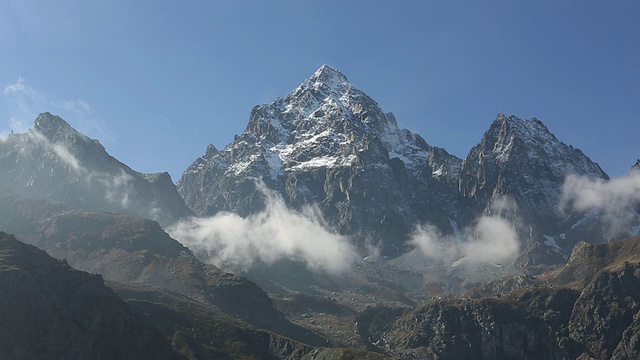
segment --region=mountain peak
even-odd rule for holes
[[[318,80],[329,80],[334,79],[338,80],[342,82],[349,82],[345,75],[341,73],[338,69],[333,68],[325,64],[320,67],[312,76],[311,79]]]
[[[35,121],[33,129],[38,131],[47,137],[51,137],[58,133],[63,132],[77,132],[73,127],[60,117],[47,112],[39,114]]]
[[[512,115],[508,117],[501,113],[499,113],[490,128],[488,133],[492,133],[492,129],[502,136],[510,136],[515,135],[525,139],[530,138],[545,139],[551,141],[558,141],[555,137],[548,129],[544,123],[536,118],[526,119],[522,119]]]
[[[503,123],[507,122],[512,123],[518,123],[522,124],[531,123],[535,123],[542,124],[542,122],[536,118],[535,117],[530,119],[523,119],[513,115],[507,117],[504,113],[498,113],[494,122],[495,123]]]
[[[322,65],[305,83],[310,87],[312,87],[316,89],[320,89],[327,86],[330,90],[336,88],[341,85],[350,85],[347,77],[338,70],[327,65]]]

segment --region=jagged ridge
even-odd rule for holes
[[[472,148],[462,167],[460,182],[460,193],[464,201],[467,218],[472,218],[478,214],[489,209],[493,201],[506,195],[515,200],[524,222],[536,232],[532,237],[539,237],[543,234],[557,234],[560,230],[558,226],[559,221],[556,209],[562,185],[567,175],[579,175],[591,178],[609,179],[603,170],[580,151],[558,140],[541,121],[536,119],[524,120],[513,116],[509,117],[499,114],[483,137],[479,144]]]
[[[0,141],[0,184],[17,193],[29,197],[60,201],[66,203],[73,208],[81,210],[103,211],[132,214],[157,220],[164,224],[172,223],[178,219],[192,214],[178,193],[168,173],[144,174],[135,171],[109,155],[98,141],[89,138],[77,131],[61,118],[48,113],[41,113],[36,120],[32,128],[23,134],[12,134],[4,141]]]
[[[414,223],[427,217],[447,227],[447,216],[456,200],[454,194],[461,161],[444,150],[430,146],[419,135],[398,127],[393,114],[383,112],[375,101],[356,88],[337,70],[323,66],[288,95],[269,104],[254,107],[246,130],[221,152],[210,146],[204,156],[198,159],[186,170],[178,184],[178,188],[186,203],[199,215],[206,216],[222,211],[235,211],[243,216],[263,209],[263,199],[255,187],[255,179],[262,179],[267,186],[280,192],[288,204],[295,208],[312,203],[319,204],[326,219],[342,233],[352,235],[361,245],[366,237],[375,241],[386,240],[385,247],[400,247]]]

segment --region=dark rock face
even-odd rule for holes
[[[409,356],[419,358],[470,359],[486,358],[503,359],[559,359],[564,357],[558,346],[549,346],[557,341],[543,320],[530,316],[522,307],[499,300],[469,301],[442,300],[429,303],[417,309],[409,315],[400,319],[396,324],[390,336],[390,346]]]
[[[136,172],[109,155],[98,141],[89,138],[75,130],[61,118],[47,113],[39,115],[31,129],[23,134],[13,134],[0,144],[0,185],[18,194],[29,197],[62,202],[75,209],[87,211],[104,211],[130,214],[156,220],[164,224],[172,223],[178,219],[192,214],[178,193],[168,173],[146,174]]]
[[[352,235],[361,245],[366,237],[378,241],[385,239],[387,248],[400,247],[416,222],[428,220],[448,229],[448,215],[455,208],[457,179],[461,160],[440,149],[429,146],[420,136],[405,129],[399,129],[392,114],[383,112],[373,100],[356,88],[337,70],[324,66],[287,96],[267,105],[257,106],[253,109],[246,130],[221,152],[212,147],[186,170],[178,184],[178,188],[185,201],[198,215],[209,216],[221,211],[233,211],[243,216],[264,209],[264,197],[256,188],[256,179],[261,179],[267,187],[278,191],[290,207],[299,208],[307,204],[318,204],[326,220],[344,234]]]
[[[393,308],[385,306],[378,306],[374,307],[369,307],[357,315],[355,319],[356,323],[356,331],[372,345],[381,350],[385,345],[385,339],[384,335],[392,329],[395,321],[403,315],[408,310],[405,308]]]
[[[182,359],[171,348],[169,342],[145,320],[131,311],[115,293],[104,285],[101,277],[74,270],[65,263],[51,258],[43,251],[22,243],[6,233],[0,233],[0,318],[2,322],[0,329],[0,358],[11,359]]]
[[[634,317],[639,316],[640,304],[640,264],[633,265],[626,263],[612,271],[600,271],[593,280],[581,293],[574,306],[569,325],[570,336],[574,340],[585,345],[591,356],[601,359],[610,358],[619,345],[625,331],[629,338],[640,335],[636,333],[632,335],[638,329],[633,327]],[[622,345],[621,348],[626,348],[624,352],[628,352],[628,345]]]
[[[561,142],[537,119],[523,120],[513,116],[509,117],[500,114],[483,137],[482,141],[471,150],[462,167],[460,182],[460,190],[467,218],[472,218],[481,212],[488,210],[493,201],[505,195],[515,200],[523,221],[537,233],[531,235],[539,237],[543,234],[556,234],[561,230],[558,225],[560,221],[556,208],[562,186],[567,175],[580,175],[595,179],[609,179],[602,169],[579,150]]]
[[[636,237],[610,244],[593,245],[582,243],[576,246],[566,267],[539,279],[529,278],[512,285],[512,292],[504,292],[500,285],[508,285],[508,279],[497,281],[479,290],[484,297],[479,299],[459,298],[443,298],[430,301],[398,319],[392,329],[382,335],[388,340],[386,350],[401,357],[428,359],[444,358],[467,359],[487,358],[512,359],[632,359],[640,353],[638,320],[640,316],[640,266],[639,255],[640,239]],[[497,297],[489,297],[492,291]]]
[[[560,249],[549,246],[541,242],[536,241],[529,244],[522,253],[516,260],[515,264],[517,268],[522,269],[525,273],[537,275],[558,266],[558,265],[566,263],[567,257]]]

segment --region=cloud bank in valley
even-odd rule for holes
[[[231,267],[246,271],[258,263],[271,264],[284,259],[290,259],[304,263],[312,271],[338,275],[350,269],[357,258],[357,253],[346,237],[340,235],[330,229],[317,208],[308,205],[301,211],[289,209],[282,198],[262,184],[257,185],[266,197],[266,207],[262,212],[243,218],[233,213],[224,212],[208,218],[194,218],[180,222],[168,228],[168,233],[198,254],[206,256],[209,262],[223,268]]]
[[[504,212],[514,212],[516,204],[504,197],[493,202],[490,214],[479,217],[473,224],[454,235],[445,235],[434,226],[430,224],[417,226],[412,235],[409,243],[420,249],[423,254],[429,258],[439,261],[451,262],[463,258],[474,264],[504,264],[515,260],[520,250],[520,242],[518,234],[513,224],[501,216]]]
[[[629,225],[637,222],[638,214],[636,210],[640,204],[640,170],[632,170],[628,175],[608,180],[595,179],[574,175],[567,176],[563,185],[558,208],[561,213],[566,214],[574,210],[580,212],[597,211],[608,235],[615,235],[625,231],[630,232]]]

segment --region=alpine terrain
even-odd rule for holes
[[[0,139],[0,323],[0,359],[432,359],[637,359],[640,352],[640,159],[625,178],[612,179],[581,151],[557,139],[541,121],[499,114],[464,160],[428,143],[422,136],[398,126],[397,119],[351,83],[340,71],[324,65],[287,95],[252,109],[246,129],[221,151],[212,145],[185,170],[176,186],[167,173],[143,174],[110,156],[102,145],[51,113],[41,113],[30,130]]]
[[[63,202],[76,209],[92,211],[104,211],[137,215],[159,221],[164,224],[168,224],[178,219],[192,214],[179,195],[168,173],[144,174],[135,171],[109,155],[100,143],[78,132],[62,119],[49,113],[43,113],[38,116],[32,128],[23,134],[12,134],[0,144],[0,185],[16,193],[30,197]]]
[[[178,183],[178,191],[198,216],[210,216],[225,210],[244,216],[264,210],[266,197],[257,184],[261,182],[279,194],[288,206],[297,209],[309,204],[317,205],[327,223],[361,249],[372,243],[385,255],[397,255],[411,248],[407,243],[418,224],[432,224],[443,234],[459,234],[460,230],[474,224],[480,216],[494,213],[508,220],[518,231],[522,249],[545,241],[570,230],[584,214],[561,214],[557,211],[559,198],[565,177],[570,174],[595,179],[609,179],[602,169],[579,150],[561,142],[538,119],[524,120],[499,114],[480,141],[463,160],[427,143],[420,135],[399,127],[393,114],[384,112],[375,101],[353,86],[341,72],[325,65],[290,93],[269,104],[253,107],[246,130],[221,151],[210,144],[205,154],[190,165]],[[497,210],[496,203],[508,203]],[[563,251],[567,256],[573,244]]]
[[[408,130],[398,128],[394,114],[383,112],[375,101],[349,83],[345,76],[333,68],[323,66],[308,79],[286,96],[266,105],[253,107],[247,129],[222,151],[210,145],[204,156],[198,159],[186,170],[178,184],[178,189],[188,206],[201,216],[213,215],[221,211],[232,211],[244,216],[264,209],[264,195],[256,187],[256,180],[261,180],[268,187],[277,191],[290,207],[299,208],[307,204],[317,204],[321,209],[324,219],[342,234],[348,234],[358,246],[363,246],[367,240],[383,247],[385,253],[393,253],[404,247],[407,235],[417,222],[427,220],[449,228],[449,218],[458,209],[457,187],[462,161],[444,150],[430,146],[422,137]]]

